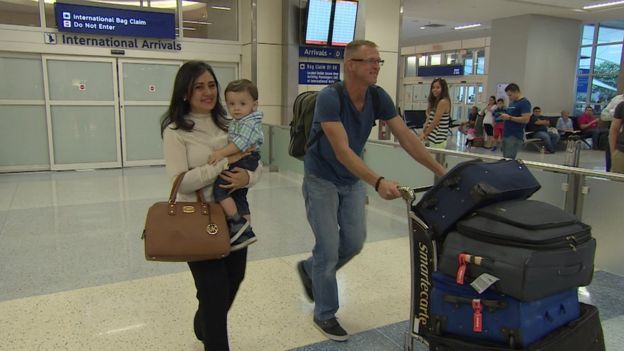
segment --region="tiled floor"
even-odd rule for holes
[[[196,302],[192,278],[185,264],[146,262],[140,236],[148,206],[167,197],[168,184],[162,167],[76,172],[51,172],[0,175],[0,350],[14,351],[49,350],[118,350],[202,350],[201,344],[194,338],[191,325]],[[313,238],[305,217],[299,177],[277,173],[266,173],[250,193],[253,224],[260,241],[250,248],[250,260],[246,277],[230,315],[231,346],[234,350],[402,350],[409,311],[409,253],[406,218],[386,212],[381,204],[368,209],[368,242],[363,252],[339,272],[341,307],[337,317],[354,336],[346,344],[327,341],[311,324],[313,305],[305,300],[295,272],[295,263],[309,253],[313,244]],[[624,338],[620,335],[624,325],[624,278],[599,271],[589,289],[591,299],[600,307],[605,333],[611,350],[624,349]]]

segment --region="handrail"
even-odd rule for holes
[[[536,168],[548,171],[566,174],[576,174],[584,176],[597,177],[620,182],[624,182],[624,174],[614,173],[602,171],[598,171],[584,168],[580,168],[561,165],[557,165],[534,161],[522,160],[524,164]],[[503,158],[499,156],[489,155],[468,153],[460,151],[432,148],[426,148],[431,152],[435,154],[441,154],[476,159],[499,160]],[[368,140],[368,143],[384,145],[395,147],[401,147],[397,142],[382,140]],[[281,125],[265,124],[272,128],[289,129],[289,126]]]
[[[535,161],[521,160],[525,165],[544,170],[554,172],[568,174],[576,174],[585,176],[605,178],[613,181],[624,182],[624,174],[614,173],[602,171],[598,171],[584,168],[580,168],[561,165],[557,165]],[[466,157],[476,159],[500,160],[502,157],[491,155],[487,155],[468,153],[460,151],[432,148],[426,148],[431,152],[435,154],[441,154],[455,156]],[[401,147],[398,143],[389,141],[379,140],[368,140],[369,143],[384,145],[395,147]]]

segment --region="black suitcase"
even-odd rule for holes
[[[480,207],[500,201],[515,199],[526,199],[540,189],[540,185],[524,164],[516,160],[502,160],[494,162],[486,162],[477,159],[464,162],[456,165],[431,188],[414,207],[413,211],[433,230],[433,239],[441,240],[447,232],[453,228],[458,220]]]
[[[569,351],[605,351],[605,347],[604,338],[597,308],[591,305],[581,304],[581,317],[565,326],[556,330],[541,340],[525,348],[520,349],[504,347],[481,343],[472,343],[455,337],[430,335],[426,337],[429,344],[429,351]]]
[[[530,301],[543,298],[575,287],[589,285],[593,276],[596,241],[591,236],[590,227],[578,221],[576,217],[550,204],[532,200],[512,200],[491,205],[480,209],[457,224],[457,230],[448,234],[442,249],[438,269],[445,274],[456,277],[458,283],[471,283],[485,272],[499,279],[494,284],[494,289],[501,293],[506,294],[523,301]]]

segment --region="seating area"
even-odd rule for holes
[[[539,152],[543,146],[543,142],[541,139],[532,137],[533,132],[525,132],[525,136],[524,145],[529,146],[535,147]],[[572,135],[580,135],[580,129],[577,118],[576,116],[570,116],[571,121],[572,120],[574,132],[573,133],[569,133],[560,134],[561,137],[559,143],[560,145],[565,143]],[[560,116],[542,116],[549,120],[549,127],[556,128]],[[591,140],[591,136],[585,136],[580,139],[589,150],[592,146],[589,140]]]

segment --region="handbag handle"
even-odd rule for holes
[[[168,204],[169,202],[169,215],[176,215],[176,209],[175,207],[177,194],[181,183],[186,172],[186,171],[179,174],[174,181],[170,194]],[[202,214],[211,217],[211,214],[209,210],[209,205],[204,198],[203,193],[201,189],[196,190],[197,199],[200,204],[202,209]]]

